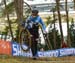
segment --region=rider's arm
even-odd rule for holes
[[[26,19],[25,24],[24,26],[27,27],[28,25],[29,20],[30,22],[30,16]]]
[[[29,16],[26,20],[26,22],[29,21],[31,16]]]
[[[42,19],[41,20],[41,16],[39,22],[42,26],[43,31],[46,31],[46,27]]]

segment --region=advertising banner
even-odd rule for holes
[[[11,47],[11,43],[8,41],[0,40],[0,54],[6,54],[11,55],[12,50]]]
[[[14,56],[19,56],[32,57],[32,53],[30,48],[30,51],[26,52],[25,52],[21,49],[20,44],[16,43],[17,42],[12,42],[1,40],[0,41],[0,54],[6,54]],[[75,48],[63,48],[61,49],[52,50],[44,51],[38,51],[37,55],[39,56],[37,57],[59,57],[64,56],[75,55]]]
[[[31,50],[27,52],[24,52],[21,48],[19,44],[14,42],[13,44],[12,42],[12,55],[15,56],[21,56],[32,57],[32,55]]]
[[[66,48],[62,49],[59,49],[59,56],[63,56],[74,55],[74,48]]]
[[[57,50],[53,50],[49,51],[38,51],[38,56],[41,57],[58,57],[59,55],[59,51]]]
[[[74,55],[75,53],[75,49],[73,48],[63,48],[61,49],[54,50],[42,51],[38,51],[37,55],[39,56],[37,57],[58,57],[65,56]],[[12,46],[12,55],[15,56],[21,56],[32,57],[32,54],[31,49],[29,52],[25,52],[23,51],[18,43],[13,43]]]

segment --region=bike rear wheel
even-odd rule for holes
[[[26,52],[27,51],[29,51],[31,47],[31,37],[30,33],[27,29],[23,29],[20,34],[20,41],[21,49]]]

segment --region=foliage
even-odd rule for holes
[[[6,10],[7,10],[9,15],[10,14],[14,11],[14,2],[9,3],[8,6],[7,4],[5,9],[3,9],[2,14],[4,17],[6,14]]]
[[[74,20],[72,18],[71,24],[69,30],[70,28],[70,32],[71,44],[72,47],[75,47],[75,27]]]
[[[49,38],[52,48],[52,50],[56,49],[60,49],[61,45],[61,37],[59,33],[58,34],[58,30],[53,28],[49,28],[48,38]],[[49,50],[47,44],[43,45],[39,43],[38,45],[39,47],[39,51],[42,47],[44,50]],[[53,41],[54,38],[53,33],[54,35],[53,31],[55,31],[56,39],[56,48],[54,48],[54,39]]]
[[[55,30],[54,29],[54,28],[50,30],[49,31],[49,39],[51,43],[52,47],[52,49],[55,49],[54,46],[54,40],[53,42],[54,36],[53,35],[54,33],[52,32],[55,31],[55,32],[56,40],[56,44],[55,42],[56,46],[56,50],[57,49],[59,49],[61,44],[61,40],[60,36],[58,32],[59,31],[55,29]]]
[[[52,46],[52,49],[59,49],[61,45],[61,37],[58,31],[54,25],[55,24],[54,19],[54,16],[52,21],[51,19],[52,19],[50,16],[47,18],[47,22],[49,26],[48,33],[48,37]],[[47,44],[45,47],[45,50],[48,50]],[[55,32],[55,36],[54,38],[54,34]],[[55,43],[54,41],[55,38]],[[55,45],[56,45],[56,46],[55,47]]]
[[[46,24],[47,25],[52,22],[51,17],[50,15],[49,17],[45,18],[47,19]]]
[[[44,47],[45,49],[45,45],[40,43],[37,44],[38,50],[39,51],[43,48],[45,51]]]
[[[9,15],[9,19],[12,17],[10,16],[17,17],[15,13],[17,12],[15,12],[16,10],[15,9],[14,2],[10,2],[12,3],[8,3],[6,6],[6,8],[2,7],[2,9],[1,13],[2,17],[4,17],[5,19],[6,15],[6,10]],[[18,26],[17,22],[19,22],[17,19],[13,20],[14,19],[10,20],[11,26],[12,28],[12,30],[16,32],[14,29],[15,27],[17,25],[14,24],[16,23]],[[24,12],[23,10],[24,16],[23,15],[24,19],[22,20],[26,21],[25,20],[28,16],[30,11],[29,8],[27,9],[24,8]],[[23,6],[27,7],[29,5],[27,3],[23,3],[26,4]],[[8,24],[8,21],[5,21],[5,24],[7,22]],[[17,36],[18,31],[16,34]],[[7,30],[3,31],[6,32],[6,31]],[[7,3],[7,2],[6,1],[6,3]],[[3,5],[4,5],[4,4],[3,3]],[[29,10],[29,11],[28,12],[28,10]],[[14,21],[14,22],[13,23],[13,21]],[[11,25],[14,25],[14,26]],[[16,28],[17,30],[17,27]],[[13,34],[14,34],[14,33],[13,32]]]

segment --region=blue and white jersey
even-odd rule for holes
[[[38,23],[42,25],[42,28],[45,32],[46,28],[46,27],[40,16],[36,16],[36,17],[29,16],[26,21],[25,27],[29,28],[28,29],[32,28],[32,27],[34,23]]]

